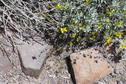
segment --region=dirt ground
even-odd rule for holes
[[[55,56],[53,55],[48,58],[47,59],[45,63],[41,74],[40,73],[40,77],[38,79],[28,76],[25,75],[21,70],[20,62],[19,59],[18,55],[14,54],[12,54],[8,57],[10,58],[11,62],[13,65],[13,69],[6,73],[7,74],[2,74],[1,72],[0,77],[0,84],[73,84],[72,80],[71,79],[70,72],[69,74],[68,67],[70,66],[67,66],[66,62],[67,61],[59,56]],[[113,68],[114,71],[108,75],[100,79],[93,84],[126,84],[126,54],[124,50],[123,52],[125,53],[121,56],[122,58],[122,59],[115,63],[114,61],[111,61],[106,58],[106,59],[110,64]],[[110,54],[105,54],[107,55],[107,57],[112,55]]]

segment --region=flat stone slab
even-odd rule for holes
[[[8,39],[5,39],[1,34],[0,36],[0,44],[1,42],[0,48],[1,46],[0,53],[0,72],[3,74],[11,70],[12,69],[12,65],[9,59],[8,58],[6,53],[5,52],[9,53],[5,50],[8,50],[11,45],[7,40]],[[1,47],[2,44],[3,47]]]
[[[50,55],[51,49],[51,48],[53,48],[44,41],[40,43],[42,44],[37,43],[33,41],[29,41],[31,42],[23,42],[22,45],[18,46],[18,49],[21,62],[22,70],[25,74],[30,76],[38,78],[41,72],[43,64],[44,64],[44,62],[48,55]]]
[[[103,54],[98,51],[98,50],[93,47],[93,48],[88,49],[80,51],[81,52],[74,53],[70,55],[71,62],[73,69],[76,81],[77,84],[92,84],[101,77],[102,77],[108,74],[113,71],[111,67],[106,61],[103,57]]]
[[[0,73],[4,74],[5,73],[11,70],[12,69],[12,65],[10,61],[6,55],[5,53],[0,50]]]

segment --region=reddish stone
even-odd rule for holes
[[[111,72],[112,72],[112,70],[111,66],[107,63],[105,59],[103,59],[103,54],[102,54],[97,50],[95,48],[91,48],[89,49],[83,50],[79,52],[71,54],[70,58],[72,63],[72,66],[74,71],[76,82],[78,84],[91,84],[93,83],[101,77],[105,76],[106,75]]]

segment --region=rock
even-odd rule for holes
[[[7,39],[5,39],[2,35],[0,35],[0,43],[2,44],[0,46],[1,48],[0,48],[0,72],[3,73],[3,74],[9,71],[12,69],[12,65],[9,59],[8,59],[7,54],[8,54],[8,51],[7,51],[11,45],[10,42],[7,41]],[[1,47],[2,46],[2,47]]]
[[[3,74],[10,71],[12,69],[12,65],[5,53],[3,51],[2,52],[0,48],[0,72]]]
[[[117,84],[123,84],[123,82],[121,81],[117,81]]]
[[[109,84],[118,84],[116,82],[112,81],[111,80]]]
[[[89,49],[83,50],[79,52],[71,54],[70,56],[71,62],[73,68],[76,81],[77,84],[91,84],[93,83],[101,77],[102,77],[113,71],[113,70],[110,65],[106,62],[107,61],[103,59],[103,54],[102,54],[95,48],[91,48]]]
[[[99,84],[105,84],[107,83],[101,82],[96,83]]]
[[[22,45],[18,46],[18,49],[21,62],[22,70],[25,74],[33,77],[38,78],[40,74],[45,60],[49,54],[50,54],[51,50],[52,47],[49,45],[44,41],[43,40],[43,44],[40,44],[33,41],[29,41],[31,42],[23,42]]]

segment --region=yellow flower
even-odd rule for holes
[[[73,42],[69,42],[68,44],[70,45],[74,45]]]
[[[88,38],[91,40],[93,40],[97,37],[93,35],[93,37]]]
[[[86,1],[85,5],[89,5],[89,2],[88,4],[89,0],[84,0]]]
[[[81,22],[80,24],[79,22],[78,26],[82,26]]]
[[[62,8],[61,4],[58,4],[54,6],[58,9],[61,9]]]
[[[120,20],[119,23],[120,27],[123,23],[123,21]]]
[[[106,37],[106,39],[111,39],[113,37],[108,36],[110,37]]]
[[[77,43],[81,38],[80,36],[76,39]]]
[[[102,27],[102,23],[98,23],[98,28],[101,28]]]
[[[84,0],[87,2],[89,2],[89,0]]]
[[[96,32],[92,32],[93,36]]]
[[[116,11],[114,9],[108,12],[106,12],[107,15],[111,15]]]
[[[66,27],[62,28],[60,28],[61,33],[67,32],[68,30],[67,31]]]
[[[91,37],[88,39],[92,40],[95,39]]]
[[[118,37],[122,37],[123,33],[121,32],[117,32],[119,33],[115,32],[115,35]]]
[[[121,50],[122,49],[126,48],[126,45],[120,45]]]
[[[76,37],[76,33],[72,34],[72,37],[75,38]]]
[[[110,8],[110,5],[106,6],[109,8]]]
[[[112,42],[112,40],[111,40],[113,36],[106,37],[107,40],[106,41],[104,44],[108,44]]]
[[[110,11],[111,13],[112,14],[116,11],[114,9]]]
[[[108,44],[112,42],[111,39],[112,38],[110,38],[106,40],[105,44]]]
[[[110,22],[109,18],[105,18],[106,23],[107,22]]]

